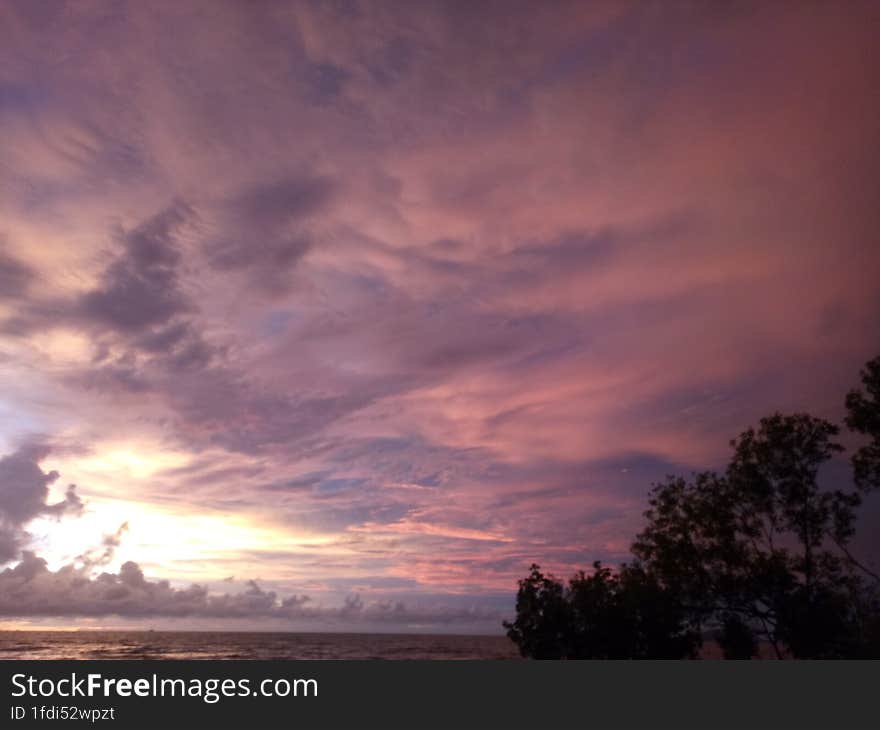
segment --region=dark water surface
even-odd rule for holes
[[[0,659],[316,659],[508,659],[517,657],[516,648],[505,636],[414,635],[392,634],[177,632],[119,631],[0,631]]]

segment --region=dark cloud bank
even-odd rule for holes
[[[305,595],[280,596],[273,591],[264,590],[254,581],[248,581],[246,590],[236,593],[211,594],[205,586],[195,585],[185,588],[175,588],[166,581],[152,581],[147,579],[138,565],[130,561],[123,564],[118,573],[102,572],[92,577],[88,566],[67,565],[56,571],[49,570],[45,561],[32,552],[25,551],[19,564],[0,572],[0,616],[62,616],[98,617],[115,616],[132,619],[156,617],[198,619],[265,619],[347,624],[361,623],[434,624],[471,623],[482,620],[500,620],[498,613],[477,609],[432,607],[425,609],[407,606],[401,602],[365,602],[358,596],[349,596],[340,607],[322,607]]]
[[[43,472],[38,462],[49,453],[50,447],[41,443],[32,443],[21,446],[17,451],[0,458],[0,565],[16,558],[30,538],[24,527],[34,519],[43,516],[61,517],[66,514],[80,514],[83,506],[74,485],[69,485],[63,500],[52,504],[48,503],[49,487],[60,477],[57,471]]]

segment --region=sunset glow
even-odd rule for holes
[[[0,3],[0,458],[0,568],[37,570],[59,608],[77,592],[64,568],[140,591],[126,614],[103,618],[103,592],[81,594],[81,624],[237,624],[333,628],[422,628],[498,632],[520,578],[533,561],[563,576],[600,560],[625,561],[652,481],[721,464],[730,438],[768,412],[805,410],[838,422],[860,367],[880,346],[878,211],[877,4],[509,2],[492,14],[478,3],[282,3],[212,2]],[[9,621],[63,626],[51,601]],[[866,529],[862,550],[880,556],[879,531]],[[218,600],[191,609],[193,582]]]

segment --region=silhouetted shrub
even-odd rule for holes
[[[699,643],[699,635],[686,625],[686,614],[673,595],[637,566],[625,566],[616,574],[595,562],[593,574],[577,573],[566,586],[552,576],[544,576],[537,565],[532,565],[530,577],[520,581],[517,599],[517,619],[511,623],[505,622],[509,637],[518,645],[523,656],[539,659],[577,659],[678,658],[694,656]]]

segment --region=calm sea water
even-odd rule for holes
[[[356,634],[191,632],[83,631],[68,632],[47,631],[0,631],[0,659],[315,659],[509,659],[518,657],[515,646],[504,636],[406,635]]]

